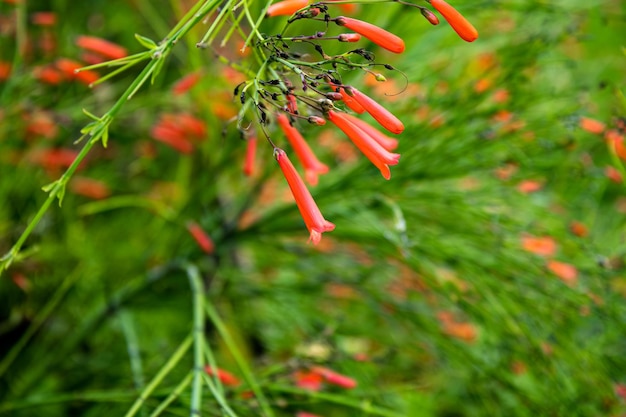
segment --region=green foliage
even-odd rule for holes
[[[15,31],[0,31],[0,61],[13,62],[13,73],[0,85],[0,249],[6,269],[0,277],[0,415],[150,415],[161,406],[164,415],[187,415],[199,406],[203,415],[293,416],[301,410],[325,416],[616,416],[625,413],[626,352],[626,263],[624,185],[606,177],[607,166],[625,173],[620,159],[603,138],[579,128],[581,115],[597,119],[616,130],[624,116],[624,4],[611,0],[593,4],[570,0],[531,3],[512,0],[454,4],[480,31],[480,39],[469,45],[459,39],[445,21],[433,28],[413,9],[394,3],[360,4],[358,18],[387,28],[406,40],[407,53],[396,57],[363,41],[360,45],[375,51],[377,62],[389,63],[398,71],[376,68],[388,81],[371,86],[363,70],[349,70],[343,79],[380,101],[403,121],[407,129],[399,137],[400,164],[392,168],[392,179],[386,182],[367,160],[332,148],[344,138],[331,126],[296,125],[330,170],[311,191],[324,216],[337,226],[317,247],[306,243],[307,230],[272,157],[272,148],[259,137],[256,174],[247,178],[241,173],[247,143],[231,118],[241,106],[232,92],[240,80],[227,71],[256,74],[256,55],[241,58],[236,52],[266,8],[267,2],[241,2],[249,14],[216,20],[218,2],[99,1],[57,2],[0,3],[0,18],[18,22]],[[36,78],[37,71],[61,57],[78,57],[77,35],[100,36],[128,48],[129,56],[113,66],[95,65],[101,76],[125,68],[92,89],[76,81],[51,86]],[[207,126],[206,139],[193,142],[194,152],[184,155],[152,139],[153,129],[166,114],[192,114]],[[359,382],[351,391],[326,383],[319,392],[296,387],[294,374],[322,365]],[[20,42],[38,40],[45,29],[32,23],[33,12],[57,12],[55,54],[19,53]],[[42,150],[69,148],[82,157],[61,168],[41,161]],[[209,233],[216,248],[207,255],[188,233],[190,221]],[[172,84],[193,71],[202,75],[197,85],[184,95],[172,94]],[[543,255],[530,252],[522,240],[531,236],[555,242],[555,250]],[[76,186],[76,177],[100,180],[106,191],[96,199]],[[203,371],[211,363],[236,375],[241,383],[233,387]],[[258,29],[263,35],[281,32],[286,18],[265,19]],[[552,260],[574,266],[577,277],[560,279],[550,267]],[[273,123],[267,129],[276,145],[290,149]],[[321,22],[297,25],[306,35],[321,29]],[[51,120],[44,133],[32,131],[35,120]],[[571,232],[574,221],[584,224],[589,233]],[[326,53],[341,53],[342,43]]]

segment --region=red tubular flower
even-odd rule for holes
[[[330,384],[338,386],[347,389],[352,389],[356,387],[357,383],[354,379],[344,375],[338,373],[328,368],[319,366],[316,366],[311,369],[312,372],[320,374]]]
[[[366,95],[362,93],[353,87],[350,87],[354,99],[382,126],[389,131],[395,134],[399,134],[404,130],[404,126],[402,122],[390,112],[378,103]]]
[[[257,142],[256,136],[248,137],[247,144],[245,162],[243,170],[244,175],[249,176],[253,174],[254,170]]]
[[[172,93],[175,95],[181,95],[188,91],[192,88],[199,82],[202,77],[202,73],[200,71],[196,71],[188,74],[183,77],[176,82],[172,87]]]
[[[97,37],[80,35],[76,41],[76,45],[81,48],[95,52],[111,59],[119,59],[127,56],[127,50],[121,46],[104,39]]]
[[[56,67],[64,74],[67,79],[74,80],[78,80],[84,84],[89,85],[98,80],[99,76],[96,72],[89,70],[84,70],[77,72],[75,72],[79,69],[84,66],[79,62],[65,58],[59,58],[55,63]]]
[[[310,241],[317,245],[320,242],[322,233],[334,230],[335,225],[324,218],[303,181],[299,175],[285,152],[281,149],[275,147],[274,155],[287,181],[306,226],[310,233]]]
[[[195,222],[189,222],[187,225],[187,229],[194,239],[198,245],[205,253],[210,254],[214,253],[215,246],[212,240],[208,234],[204,231],[200,225]]]
[[[478,33],[474,26],[461,14],[453,7],[444,0],[429,0],[431,4],[446,20],[462,39],[468,42],[474,42],[478,37]]]
[[[289,119],[285,114],[280,113],[276,115],[278,123],[297,155],[305,170],[305,178],[310,185],[317,185],[318,181],[318,174],[324,174],[328,172],[329,167],[319,161],[298,130],[291,126]]]
[[[231,373],[222,369],[218,368],[213,368],[208,365],[204,368],[206,373],[211,376],[215,376],[226,386],[230,386],[234,387],[239,385],[240,383],[239,379]]]
[[[271,17],[283,15],[291,15],[297,11],[307,6],[308,4],[308,0],[285,0],[271,5],[268,9],[266,15],[267,17]]]
[[[346,105],[349,108],[353,111],[359,114],[365,113],[365,109],[351,96],[346,92],[344,88],[338,88],[339,91],[343,98],[343,101]]]
[[[389,165],[395,165],[399,162],[400,154],[391,153],[381,146],[377,141],[364,131],[347,119],[344,114],[330,110],[328,113],[329,120],[345,133],[366,157],[378,168],[385,179],[389,180],[391,176]]]
[[[398,145],[398,140],[387,136],[372,126],[358,118],[349,114],[344,114],[345,117],[352,123],[369,135],[375,140],[384,148],[389,151],[392,151],[396,149]]]
[[[348,17],[340,16],[335,19],[335,23],[341,26],[344,26],[353,31],[367,38],[367,39],[383,48],[395,53],[402,53],[405,49],[404,41],[399,37],[381,28],[370,23]]]

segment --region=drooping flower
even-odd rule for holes
[[[405,49],[404,41],[398,36],[370,23],[344,16],[340,16],[335,19],[335,23],[341,26],[343,26],[365,37],[374,43],[394,53],[402,53]]]
[[[297,155],[305,170],[305,178],[310,185],[317,185],[318,181],[318,174],[323,174],[327,173],[329,169],[326,165],[319,161],[298,130],[291,125],[288,117],[284,113],[279,113],[276,117],[278,123]]]
[[[391,176],[389,165],[396,165],[399,161],[400,155],[388,151],[367,133],[348,120],[343,113],[338,113],[332,110],[328,112],[329,120],[333,123],[348,136],[361,152],[378,168],[385,179],[389,180]]]
[[[344,88],[339,88],[339,91],[343,98],[343,101],[346,105],[349,108],[353,111],[359,114],[365,113],[365,109],[351,96],[346,92]]]
[[[441,14],[460,37],[467,42],[474,42],[478,37],[478,32],[472,24],[460,13],[453,7],[444,0],[429,0],[432,6]]]
[[[282,16],[288,16],[305,7],[308,5],[308,0],[285,0],[272,4],[268,9],[266,15],[267,17]]]
[[[215,250],[215,246],[213,241],[210,237],[198,223],[192,221],[187,224],[187,229],[194,239],[198,245],[204,252],[208,254],[212,254]]]
[[[320,242],[323,232],[328,232],[334,230],[335,225],[329,221],[325,220],[323,216],[306,186],[285,152],[277,147],[274,151],[274,156],[278,163],[287,181],[302,217],[310,234],[310,241],[316,244]]]
[[[353,98],[382,126],[389,131],[395,134],[401,133],[404,129],[403,123],[395,116],[385,108],[374,100],[353,87],[350,87],[350,91],[347,92],[352,94]]]
[[[112,59],[119,59],[127,56],[127,50],[122,46],[101,38],[92,36],[80,35],[76,41],[76,45],[83,49],[98,53],[104,57]]]
[[[398,145],[398,140],[393,138],[389,137],[364,121],[358,118],[349,114],[343,115],[351,122],[368,134],[375,140],[384,148],[389,151],[392,151],[396,149]]]

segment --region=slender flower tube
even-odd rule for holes
[[[257,144],[257,140],[256,136],[248,137],[247,144],[246,154],[245,161],[243,171],[244,175],[249,176],[253,174],[254,170],[256,151]]]
[[[369,135],[375,140],[384,148],[389,151],[392,151],[396,149],[398,145],[398,140],[387,136],[372,126],[358,118],[349,114],[344,114],[345,118],[352,123]]]
[[[328,118],[333,123],[348,136],[357,147],[380,171],[383,177],[388,180],[392,177],[389,166],[398,164],[400,155],[395,153],[390,153],[373,138],[363,130],[348,120],[344,114],[330,110],[328,113]]]
[[[95,52],[107,58],[114,59],[119,59],[127,56],[127,50],[121,46],[104,39],[97,37],[81,35],[76,39],[76,45],[83,49]]]
[[[198,245],[205,253],[210,254],[214,253],[215,247],[214,243],[210,237],[202,228],[198,223],[194,222],[189,222],[187,225],[187,229],[194,239]]]
[[[462,39],[468,42],[474,42],[478,37],[478,32],[472,24],[460,13],[453,7],[444,0],[429,0],[431,4],[446,20]]]
[[[318,174],[323,174],[327,173],[329,169],[326,165],[319,161],[298,130],[291,126],[289,119],[285,114],[279,113],[277,116],[277,121],[298,157],[305,169],[305,178],[308,183],[313,186],[317,185],[318,181]]]
[[[285,15],[289,16],[308,5],[308,0],[284,0],[271,5],[268,9],[266,15],[267,17],[271,17]]]
[[[394,53],[402,53],[405,49],[404,41],[399,37],[381,28],[370,23],[348,17],[340,16],[335,19],[335,23],[341,26],[343,26],[365,37],[374,43]]]
[[[378,103],[366,95],[362,93],[353,87],[350,87],[354,99],[382,126],[389,131],[395,134],[399,134],[404,130],[404,126],[402,122],[390,112]]]
[[[353,111],[359,114],[361,114],[365,112],[365,110],[361,104],[360,104],[352,97],[346,92],[344,88],[340,88],[339,91],[340,93],[343,97],[343,101],[346,105],[349,108]]]
[[[334,230],[335,225],[324,218],[312,197],[309,191],[285,152],[281,149],[275,147],[274,155],[287,181],[306,226],[309,231],[310,235],[309,241],[316,245],[320,242],[323,232],[328,232]]]

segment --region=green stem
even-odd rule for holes
[[[145,384],[143,373],[143,369],[139,346],[136,330],[131,313],[125,309],[121,309],[118,314],[122,331],[125,337],[127,345],[127,350],[134,382],[136,389],[140,390],[144,388]]]
[[[178,348],[148,385],[145,388],[129,410],[125,415],[125,417],[130,417],[134,416],[156,388],[173,369],[184,356],[192,345],[193,337],[190,335],[182,342]]]
[[[151,413],[149,417],[157,417],[165,411],[173,401],[177,399],[180,395],[187,387],[191,382],[193,377],[193,373],[189,373],[170,393],[165,400],[161,402],[157,408]]]
[[[32,323],[24,334],[5,356],[0,363],[0,377],[4,374],[22,350],[47,319],[61,301],[67,292],[73,285],[80,275],[76,272],[72,274],[68,274],[54,294],[38,313]]]
[[[202,378],[205,373],[204,367],[203,344],[204,339],[205,317],[203,307],[205,303],[204,292],[204,286],[197,267],[188,264],[185,268],[189,279],[193,295],[193,330],[194,352],[194,362],[192,392],[190,414],[192,417],[200,414],[202,398]]]
[[[266,417],[273,417],[274,415],[268,401],[255,378],[251,370],[229,332],[214,308],[209,303],[205,303],[205,308],[208,315],[214,325],[220,334],[240,369],[246,381],[255,395]]]

